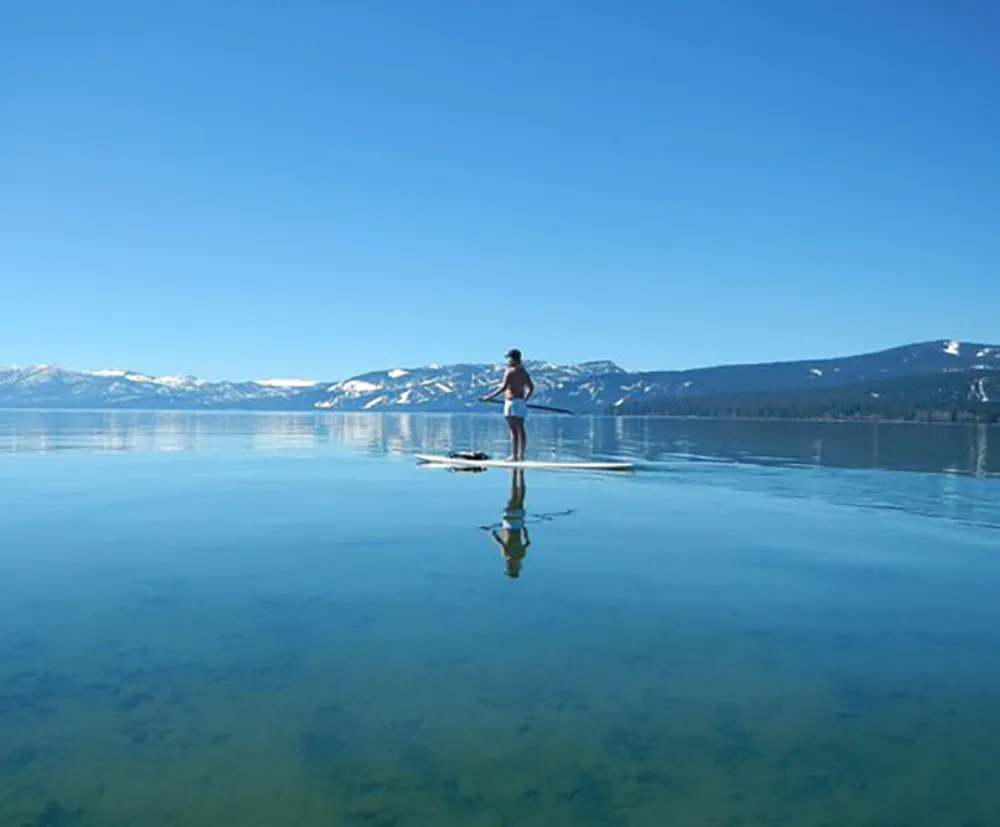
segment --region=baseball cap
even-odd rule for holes
[[[508,350],[504,357],[508,358],[512,358],[516,360],[520,361],[522,357],[521,351],[517,348],[513,348]]]

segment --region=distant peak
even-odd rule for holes
[[[611,360],[592,360],[578,363],[578,367],[594,372],[616,373],[621,372],[625,372],[624,369]]]

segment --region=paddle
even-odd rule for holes
[[[566,409],[535,404],[527,403],[526,407],[537,410],[570,415],[576,415],[571,411]],[[504,404],[504,400],[497,398],[488,400],[490,403],[497,404]]]

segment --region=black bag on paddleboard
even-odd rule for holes
[[[461,459],[473,461],[478,461],[489,460],[489,455],[483,452],[475,451],[453,451],[448,453],[448,457],[454,459]]]

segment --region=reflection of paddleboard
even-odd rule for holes
[[[569,462],[547,461],[514,461],[484,458],[470,458],[459,456],[428,455],[416,454],[415,458],[426,463],[468,468],[472,467],[481,468],[487,467],[525,469],[550,470],[605,471],[631,471],[635,467],[633,463],[623,462]]]

